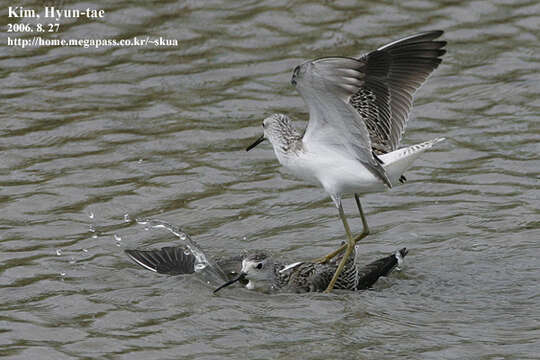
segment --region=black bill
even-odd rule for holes
[[[244,273],[240,273],[237,277],[225,283],[214,290],[213,293],[216,293],[223,288],[228,286],[245,278],[246,274]]]
[[[257,139],[254,143],[247,147],[246,151],[249,151],[255,147],[263,141],[265,140],[264,133],[262,136]]]

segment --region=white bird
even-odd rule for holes
[[[359,194],[383,191],[405,180],[403,174],[420,154],[444,139],[440,138],[404,148],[397,149],[405,129],[415,92],[440,63],[446,41],[435,41],[444,31],[429,31],[409,36],[385,45],[357,59],[345,57],[326,57],[303,63],[294,69],[291,81],[304,100],[309,110],[309,122],[303,136],[296,130],[287,115],[275,114],[263,120],[263,135],[245,150],[249,151],[265,139],[270,141],[279,162],[297,175],[320,184],[330,196],[338,210],[347,235],[347,244],[320,260],[324,263],[345,249],[345,253],[326,291],[331,291],[357,241],[369,234],[369,229],[360,203]],[[363,225],[362,233],[353,238],[341,204],[343,194],[354,194]]]

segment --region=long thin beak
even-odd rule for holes
[[[242,272],[236,277],[220,286],[213,291],[213,293],[216,293],[223,288],[228,286],[245,278],[246,275],[247,274]]]
[[[246,151],[249,151],[255,147],[263,141],[265,140],[264,133],[262,136],[257,139],[254,143],[247,147]]]

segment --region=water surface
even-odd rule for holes
[[[61,33],[43,36],[73,38],[126,38],[149,36],[179,40],[178,47],[133,47],[113,48],[45,47],[20,49],[6,46],[8,33],[2,33],[0,56],[0,149],[0,277],[2,313],[0,353],[12,359],[61,359],[84,358],[129,359],[323,359],[340,357],[362,359],[538,359],[539,341],[539,177],[540,51],[539,42],[540,6],[537,1],[492,1],[454,2],[425,0],[402,4],[347,1],[318,2],[224,1],[166,1],[150,3],[60,2],[57,6],[106,9],[104,20],[61,21]],[[235,254],[245,249],[265,249],[293,261],[319,256],[333,249],[345,238],[332,201],[319,189],[298,180],[279,168],[268,143],[247,154],[244,149],[260,132],[261,119],[276,111],[289,113],[301,129],[307,117],[303,102],[289,82],[292,68],[305,60],[326,55],[356,56],[417,30],[444,29],[448,52],[442,65],[419,92],[403,143],[408,145],[444,135],[448,139],[415,163],[404,186],[362,198],[372,234],[362,241],[366,262],[405,246],[411,250],[401,271],[379,282],[373,290],[360,293],[266,295],[233,287],[213,296],[211,287],[195,277],[166,277],[139,269],[124,256],[123,249],[166,246],[179,240],[166,232],[147,231],[133,220],[139,217],[156,218],[182,227],[211,255]],[[352,199],[344,202],[354,232],[362,229]],[[6,27],[8,2],[2,2],[0,22]],[[23,6],[41,8],[42,2],[24,2]]]

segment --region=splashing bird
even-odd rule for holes
[[[263,250],[257,250],[238,256],[219,258],[215,259],[215,263],[229,279],[214,290],[214,293],[239,281],[249,290],[257,290],[269,292],[280,291],[301,293],[306,292],[321,292],[326,289],[333,276],[338,265],[339,257],[325,264],[310,262],[300,262],[288,263],[275,258]],[[334,288],[353,291],[363,290],[373,286],[381,276],[387,276],[392,270],[401,265],[408,251],[405,247],[394,253],[365,265],[360,265],[357,255],[350,257]],[[197,258],[185,246],[175,246],[151,250],[124,250],[131,260],[146,269],[158,273],[172,275],[192,274],[196,272]]]

